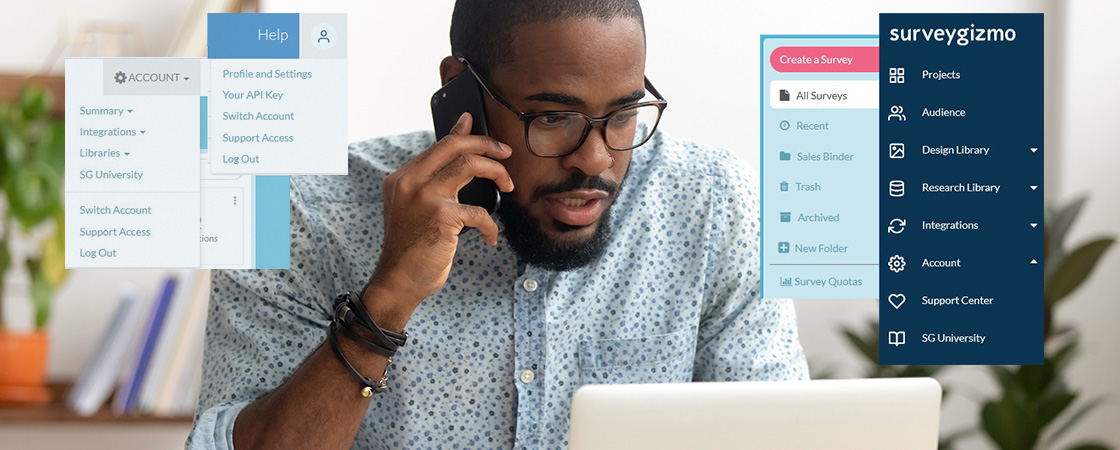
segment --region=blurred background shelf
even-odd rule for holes
[[[107,405],[90,416],[81,416],[67,408],[64,401],[72,383],[48,383],[48,388],[53,393],[51,402],[41,405],[27,405],[12,403],[0,403],[0,424],[40,422],[60,422],[89,424],[102,423],[128,423],[145,424],[149,423],[190,424],[194,418],[190,416],[164,417],[149,415],[115,415]]]

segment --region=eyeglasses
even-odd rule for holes
[[[627,151],[639,147],[649,140],[657,126],[664,110],[668,104],[648,79],[644,79],[645,88],[658,100],[627,105],[602,117],[594,118],[582,113],[573,111],[553,111],[534,113],[524,113],[515,108],[486,81],[479,74],[465,58],[459,58],[478,81],[487,95],[517,115],[524,124],[526,146],[533,155],[546,158],[557,158],[571,154],[581,147],[597,124],[602,124],[603,139],[609,149],[616,151]]]

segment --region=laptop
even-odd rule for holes
[[[572,400],[569,444],[571,450],[634,449],[902,449],[933,450],[937,449],[941,387],[933,378],[892,378],[766,382],[704,382],[663,384],[587,385],[578,389]]]

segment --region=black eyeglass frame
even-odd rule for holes
[[[524,136],[526,148],[535,156],[545,158],[557,158],[567,156],[575,152],[584,144],[592,129],[599,123],[603,123],[602,129],[604,143],[611,151],[628,151],[645,144],[651,137],[659,124],[662,114],[669,104],[651,83],[648,77],[644,77],[645,88],[654,95],[657,100],[628,105],[611,112],[604,116],[597,118],[575,111],[549,111],[534,113],[523,113],[515,107],[502,96],[497,91],[490,83],[483,78],[465,58],[459,57],[459,61],[464,63],[486,93],[489,96],[510,111],[517,115],[524,125]],[[553,155],[540,155],[533,150],[529,140],[529,131],[532,121],[539,117],[561,115],[578,116],[585,120],[587,124],[577,144],[566,153]],[[606,133],[606,122],[619,112],[635,109],[651,105],[658,106],[658,116],[653,126],[643,141],[635,145],[625,148],[616,148],[611,145]]]

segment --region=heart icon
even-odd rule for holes
[[[888,296],[888,300],[891,305],[895,307],[896,310],[899,309],[906,300],[905,295],[901,294],[891,294]]]

